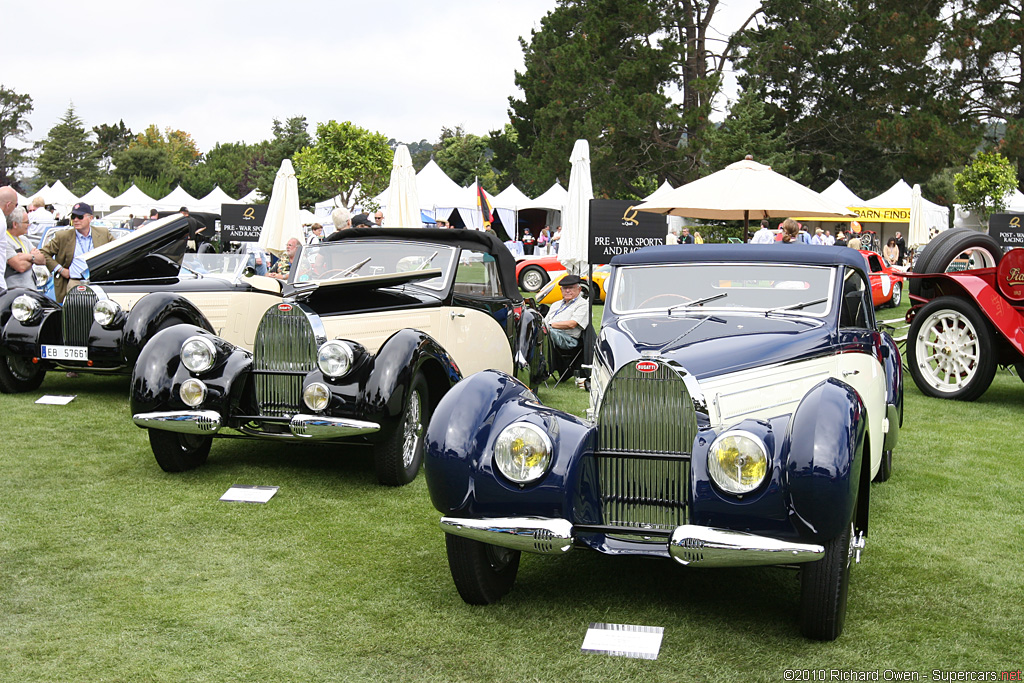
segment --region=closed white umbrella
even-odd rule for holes
[[[558,260],[564,265],[569,272],[579,275],[584,273],[588,260],[589,234],[589,205],[593,195],[588,140],[576,140],[570,159],[571,166],[568,196],[562,216],[562,233],[559,242]]]
[[[386,227],[405,227],[409,228],[422,227],[422,222],[415,169],[412,162],[410,154],[406,145],[401,144],[395,150],[389,188],[389,192],[384,219]]]
[[[654,200],[645,202],[636,207],[640,211],[702,219],[721,220],[744,220],[768,218],[784,218],[793,216],[830,218],[857,217],[849,209],[823,197],[818,193],[772,170],[770,166],[758,163],[748,158],[734,163],[719,171],[665,193]]]
[[[920,185],[915,183],[912,191],[910,211],[910,217],[908,241],[907,246],[912,249],[920,248],[929,242],[928,229],[926,223],[924,212],[924,205]]]
[[[263,227],[258,242],[259,247],[280,257],[285,257],[287,240],[294,238],[301,244],[303,243],[303,232],[301,226],[298,185],[291,159],[284,159],[276,176]]]

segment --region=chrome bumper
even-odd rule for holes
[[[199,435],[213,435],[219,432],[222,426],[221,415],[214,411],[169,411],[135,414],[132,419],[136,425],[143,428],[150,428],[179,433]],[[300,414],[292,417],[289,424],[292,437],[307,439],[333,439],[377,432],[381,429],[378,423],[357,420]]]
[[[668,543],[668,553],[682,565],[704,567],[732,567],[802,563],[821,559],[825,553],[822,545],[789,542],[742,532],[690,525],[676,527]],[[575,530],[569,520],[538,518],[510,518],[470,519],[442,517],[440,525],[444,532],[511,549],[542,554],[562,554],[572,549],[575,539]]]
[[[150,428],[179,433],[198,435],[214,435],[221,429],[221,415],[214,411],[164,411],[162,412],[142,413],[133,415],[133,420],[136,425],[143,428]]]

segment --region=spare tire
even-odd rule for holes
[[[981,268],[993,268],[997,266],[1002,256],[1002,249],[996,240],[986,233],[982,233],[968,228],[955,228],[940,233],[928,243],[919,256],[914,266],[914,273],[939,273]],[[918,278],[908,278],[910,293],[914,295],[921,295],[922,280]]]

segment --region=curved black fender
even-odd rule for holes
[[[783,452],[788,454],[785,470],[791,520],[795,528],[804,536],[819,542],[837,537],[850,521],[859,495],[866,439],[867,411],[858,394],[851,386],[833,377],[818,384],[805,395],[791,417],[783,442]],[[866,510],[862,510],[857,517],[866,521]]]
[[[210,370],[197,376],[207,387],[207,397],[201,406],[205,410],[216,410],[226,417],[231,409],[239,404],[245,381],[250,374],[252,362],[251,355],[200,327],[189,324],[181,324],[166,329],[156,334],[140,353],[132,374],[130,405],[132,413],[187,409],[178,394],[181,384],[193,374],[181,364],[180,355],[182,344],[191,336],[206,336],[214,342],[218,359]]]
[[[154,336],[164,322],[170,318],[177,318],[212,333],[213,328],[200,310],[188,299],[178,294],[167,292],[154,292],[139,299],[131,309],[123,327],[122,348],[129,365],[136,363],[140,353],[149,340]]]
[[[423,373],[427,383],[430,405],[434,406],[462,376],[458,367],[441,345],[429,335],[419,330],[406,328],[396,332],[382,344],[371,361],[360,394],[358,409],[365,419],[378,420],[382,430],[371,436],[371,440],[382,440],[397,428],[404,412],[406,395],[417,372]]]
[[[517,345],[513,355],[516,378],[531,387],[535,387],[547,378],[551,371],[550,348],[542,314],[536,308],[524,306],[522,310],[519,325]]]
[[[475,374],[456,385],[438,405],[426,432],[425,475],[432,503],[440,513],[469,517],[533,516],[573,519],[580,517],[592,523],[596,521],[591,492],[583,490],[587,479],[582,472],[585,455],[593,452],[597,429],[572,415],[542,405],[528,387],[505,373],[487,370]],[[534,483],[519,485],[505,478],[498,470],[493,457],[493,445],[501,431],[514,422],[530,422],[548,434],[552,444],[552,462],[547,473]]]
[[[38,353],[40,344],[51,343],[61,343],[61,306],[38,291],[18,288],[7,291],[0,296],[0,329],[2,333],[0,352],[34,356]],[[40,317],[32,322],[22,323],[13,318],[12,306],[15,299],[22,295],[27,295],[36,301],[40,308]]]

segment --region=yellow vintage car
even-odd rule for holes
[[[543,287],[539,290],[536,296],[536,304],[553,304],[561,299],[561,294],[558,288],[560,280],[569,273],[563,272],[556,275]],[[606,285],[607,279],[610,273],[610,266],[602,265],[593,270],[593,280],[597,287],[597,297],[594,303],[599,303],[605,301]],[[585,274],[583,277],[582,289],[584,296],[589,297],[590,287]]]

